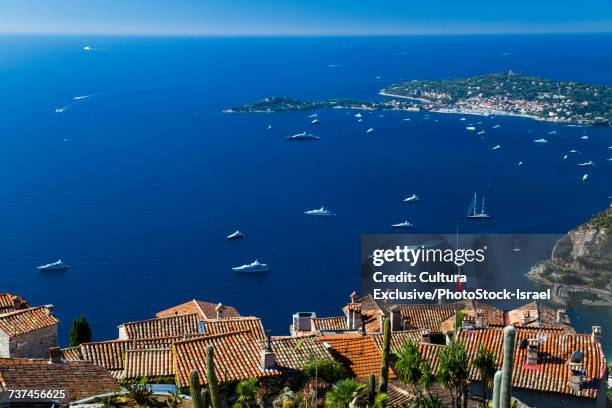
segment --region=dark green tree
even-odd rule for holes
[[[82,315],[77,319],[73,320],[70,331],[69,338],[69,347],[75,347],[81,345],[79,344],[90,342],[92,337],[92,332],[89,324],[85,317]]]
[[[477,369],[480,373],[482,379],[483,387],[483,398],[484,402],[487,402],[487,390],[491,388],[493,380],[496,370],[495,362],[495,358],[493,353],[482,346],[478,350],[477,354],[472,362],[472,366]]]
[[[390,348],[390,341],[391,331],[390,322],[389,318],[385,318],[383,325],[383,343],[382,358],[380,370],[380,380],[379,391],[386,394],[388,386],[388,381],[390,358],[391,351]]]

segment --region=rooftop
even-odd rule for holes
[[[597,396],[597,384],[605,379],[606,367],[605,357],[600,343],[592,339],[591,335],[585,334],[569,334],[560,329],[547,329],[517,328],[516,345],[512,383],[513,387],[539,391],[550,392],[594,398]],[[473,359],[479,347],[483,346],[495,354],[499,367],[503,362],[503,331],[500,327],[466,332],[462,332],[460,339],[465,344],[470,360]],[[585,370],[586,378],[584,387],[578,392],[573,392],[569,385],[570,373],[569,359],[572,353],[578,350],[584,354],[584,360],[581,369]],[[538,354],[538,363],[536,367],[526,365],[527,347],[520,347],[521,342],[527,339],[537,339],[539,343]],[[479,375],[477,371],[472,369],[469,376],[474,380],[479,380]]]
[[[75,362],[51,363],[45,359],[28,359],[0,358],[0,381],[3,388],[18,389],[66,389],[68,400],[73,401],[94,395],[119,389],[117,381],[103,368],[90,363],[81,361]]]
[[[0,316],[0,331],[4,332],[9,337],[15,337],[51,326],[57,325],[59,321],[53,316],[51,307],[45,306],[38,307],[14,311],[1,315]]]
[[[218,311],[217,308],[221,305],[223,317],[239,317],[240,314],[234,307],[230,306],[212,303],[193,299],[182,304],[174,306],[156,313],[156,317],[159,318],[185,314],[196,314],[203,319],[217,319],[218,315]]]

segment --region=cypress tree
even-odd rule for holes
[[[85,317],[82,315],[77,319],[75,319],[72,323],[69,336],[69,347],[74,347],[78,346],[83,343],[90,342],[92,337],[92,332],[89,324]]]

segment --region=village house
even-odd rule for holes
[[[49,348],[57,346],[57,325],[59,321],[53,316],[53,306],[30,307],[24,299],[18,296],[7,294],[0,294],[0,357],[9,358],[34,358],[47,357]]]
[[[49,349],[49,359],[10,358],[0,358],[0,383],[2,391],[8,389],[17,390],[55,390],[64,391],[64,395],[57,395],[62,404],[105,392],[118,391],[120,387],[118,383],[104,368],[86,361],[62,361],[59,349],[55,347]]]

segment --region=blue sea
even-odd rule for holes
[[[611,184],[612,129],[571,127],[513,117],[469,117],[463,123],[458,115],[389,112],[366,113],[359,124],[351,112],[336,110],[319,111],[320,125],[312,127],[306,113],[264,114],[223,114],[224,109],[273,95],[310,99],[337,97],[374,99],[381,88],[402,80],[456,77],[502,71],[612,85],[612,35],[505,36],[334,38],[183,38],[0,36],[0,291],[21,294],[34,304],[53,304],[60,320],[61,344],[66,344],[70,321],[83,313],[91,323],[95,339],[116,338],[118,323],[154,317],[154,312],[194,298],[235,305],[243,315],[259,315],[274,334],[286,334],[295,311],[315,311],[320,316],[337,315],[359,284],[360,236],[364,233],[390,233],[389,224],[408,219],[419,233],[449,233],[464,216],[474,191],[485,195],[492,219],[486,223],[464,224],[461,232],[530,233],[564,233],[609,205]],[[604,324],[604,337],[612,338],[609,310],[571,312],[579,331],[590,331],[591,324]],[[257,259],[273,266],[270,272],[254,276],[235,274],[230,268]],[[61,258],[73,266],[65,272],[41,273],[34,267]],[[305,130],[321,136],[317,143],[288,143],[284,137]],[[305,217],[302,211],[324,205],[337,213],[337,217]],[[223,238],[238,228],[247,235],[242,241],[228,242]],[[401,199],[416,192],[422,201],[408,206]],[[575,164],[592,159],[598,166],[585,171]],[[483,136],[465,130],[467,123],[487,131]],[[543,137],[551,143],[536,145],[532,140]],[[581,152],[561,159],[571,148]],[[519,282],[525,271],[517,271]]]

